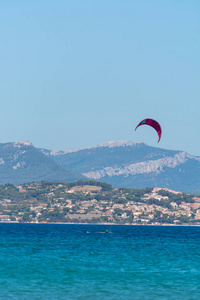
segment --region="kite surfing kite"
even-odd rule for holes
[[[157,133],[159,138],[158,141],[159,142],[161,137],[162,131],[160,124],[156,121],[152,119],[148,118],[143,120],[137,125],[138,126],[134,129],[136,130],[139,126],[144,125],[148,125],[152,127],[156,130]]]

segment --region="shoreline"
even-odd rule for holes
[[[13,221],[7,222],[6,221],[2,222],[0,220],[0,224],[34,224],[41,225],[39,224],[45,225],[43,224],[52,225],[92,225],[117,226],[158,226],[163,227],[161,226],[176,227],[200,227],[200,224],[195,224],[197,225],[191,224],[166,224],[168,223],[162,224],[122,224],[104,223],[72,223],[66,222],[68,223],[56,222],[37,222],[39,223],[33,222],[17,222]]]

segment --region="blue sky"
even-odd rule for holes
[[[200,155],[200,6],[200,0],[136,0],[82,1],[52,0],[17,1],[5,0],[0,3],[0,38],[1,42],[0,53],[0,124],[1,128],[0,143],[30,140],[35,146],[51,149],[76,149],[111,141],[126,140],[145,143],[149,145],[169,149],[183,150],[195,155]],[[134,131],[137,124],[146,117],[154,118],[161,124],[163,133],[160,143],[157,145],[157,136],[153,129],[147,126],[143,126]]]

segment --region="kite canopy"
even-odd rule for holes
[[[152,119],[147,118],[147,119],[142,120],[137,126],[135,129],[136,130],[139,126],[144,125],[148,125],[154,128],[157,132],[159,138],[158,141],[159,142],[161,137],[162,131],[160,124],[156,121]]]

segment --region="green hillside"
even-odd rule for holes
[[[170,224],[187,224],[200,225],[200,197],[190,194],[183,193],[171,190],[154,188],[137,189],[119,188],[117,189],[106,183],[93,181],[80,181],[72,183],[60,182],[46,182],[28,183],[16,186],[10,184],[0,185],[0,222],[21,222],[68,223],[129,224],[149,224],[153,225]]]

